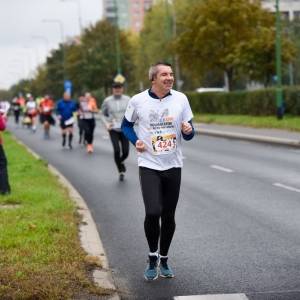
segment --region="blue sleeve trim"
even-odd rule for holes
[[[182,131],[182,136],[184,140],[188,141],[192,139],[193,138],[195,133],[194,128],[192,122],[192,120],[188,121],[192,127],[192,132],[188,135],[186,135],[182,130],[181,133]]]
[[[121,128],[124,134],[129,141],[135,146],[136,146],[136,142],[138,139],[138,138],[134,130],[134,123],[128,121],[124,116],[123,120],[122,121]]]

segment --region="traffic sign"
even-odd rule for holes
[[[118,82],[123,84],[125,81],[125,77],[123,75],[119,74],[114,78],[115,83],[116,82]]]
[[[72,82],[70,80],[66,80],[65,82],[64,80],[64,91],[70,93],[72,93]]]

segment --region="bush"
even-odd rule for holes
[[[264,116],[276,115],[277,110],[276,103],[276,88],[267,88],[265,89],[250,91],[237,91],[226,93],[208,93],[187,92],[186,94],[189,100],[191,107],[194,112],[206,114],[214,114],[225,115],[229,114],[234,115],[241,115]],[[300,115],[300,87],[283,87],[283,98],[285,101],[285,113],[292,115]]]

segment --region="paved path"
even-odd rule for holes
[[[127,165],[126,181],[120,183],[117,179],[117,173],[113,161],[111,144],[105,131],[98,123],[95,139],[95,153],[88,155],[84,148],[75,146],[73,150],[62,150],[60,146],[60,136],[58,128],[53,128],[52,140],[44,141],[40,130],[34,135],[25,130],[10,129],[17,137],[59,170],[72,184],[85,200],[91,212],[107,254],[116,287],[122,292],[118,294],[123,300],[139,299],[214,300],[295,300],[300,299],[300,255],[299,248],[300,223],[299,214],[300,208],[299,193],[300,189],[299,172],[300,167],[299,150],[293,147],[276,147],[265,143],[261,144],[233,139],[197,135],[192,142],[184,143],[184,165],[181,195],[177,213],[177,227],[170,253],[170,258],[176,274],[174,279],[168,280],[160,278],[152,284],[148,284],[142,279],[146,261],[147,247],[142,227],[144,212],[138,180],[136,154],[132,146]]]

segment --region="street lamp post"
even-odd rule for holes
[[[36,57],[37,65],[39,65],[39,58],[38,51],[37,47],[24,45],[23,48],[26,48],[35,50]]]
[[[25,77],[24,65],[22,60],[16,59],[12,61],[15,63],[19,63],[21,66],[22,77]]]
[[[276,63],[277,83],[276,94],[277,114],[277,119],[281,119],[282,117],[281,109],[282,97],[282,86],[281,65],[281,45],[280,24],[279,3],[279,2],[280,1],[276,0],[276,6],[275,4],[276,10]]]
[[[27,56],[28,62],[28,72],[29,76],[28,74],[28,79],[30,79],[31,65],[30,55],[27,53],[26,53],[21,52],[17,54],[19,55],[23,55]]]
[[[171,40],[171,28],[170,21],[171,23],[169,12],[169,7],[168,0],[165,0],[166,10],[166,29],[167,41],[168,45],[170,44]],[[172,57],[169,53],[168,57],[168,61],[171,65],[172,63]]]
[[[81,41],[81,52],[83,64],[83,83],[82,87],[84,92],[88,91],[87,90],[86,83],[85,70],[86,72],[86,56],[82,39]],[[81,40],[82,38],[83,36],[83,30],[81,14],[81,10],[80,1],[76,0],[61,0],[61,2],[74,2],[77,4],[78,14],[79,28],[80,28]]]
[[[46,41],[45,42],[46,49],[46,53],[48,53],[49,49],[48,39],[46,37],[40,36],[33,36],[30,38],[34,39],[38,39]]]
[[[121,58],[120,51],[119,38],[119,34],[118,17],[118,9],[116,0],[114,0],[115,10],[115,30],[116,46],[116,50],[117,68],[118,74],[121,74]]]
[[[59,20],[50,20],[46,19],[48,20],[43,20],[43,22],[47,22],[58,23],[60,24],[61,33],[62,49],[62,56],[63,72],[63,77],[64,83],[66,80],[66,60],[65,49],[64,36],[64,32],[63,23]]]

